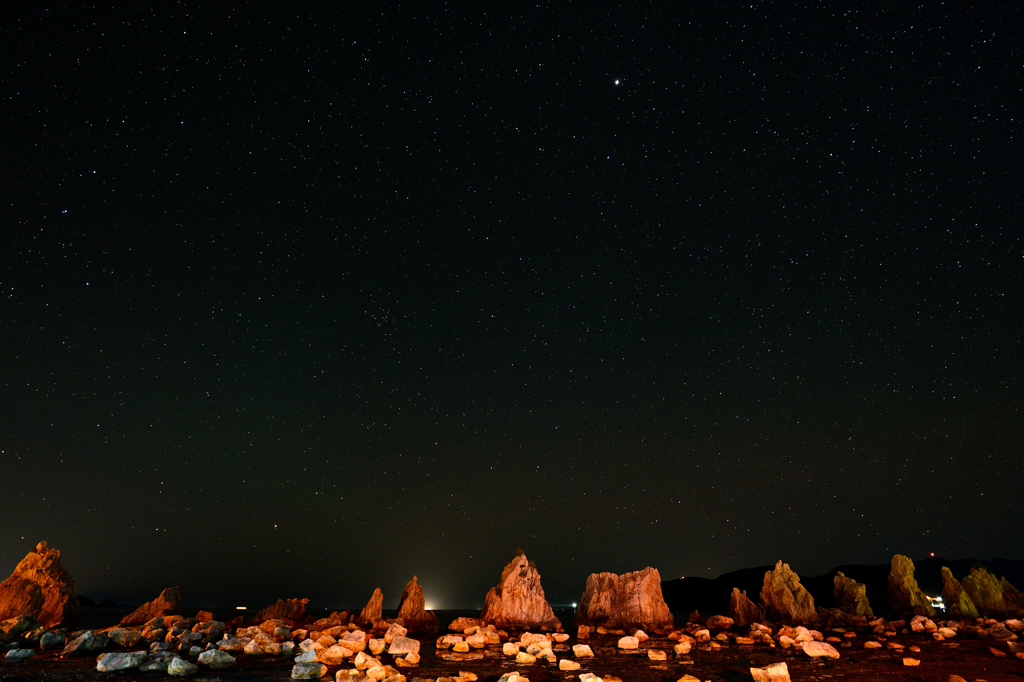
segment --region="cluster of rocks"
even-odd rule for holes
[[[811,624],[826,620],[873,619],[874,615],[868,599],[866,585],[837,572],[833,580],[836,609],[816,608],[812,595],[800,582],[799,576],[780,560],[772,571],[766,571],[759,604],[755,604],[744,591],[734,588],[730,600],[729,613],[734,622],[742,626],[767,620],[785,623]],[[997,619],[1024,617],[1024,595],[1004,578],[998,579],[983,566],[974,566],[961,584],[947,567],[942,567],[943,597],[947,617],[972,619],[984,616]],[[893,612],[905,618],[916,616],[935,617],[936,612],[929,597],[921,590],[915,577],[915,567],[912,560],[902,555],[895,555],[891,562],[888,580],[887,601]]]

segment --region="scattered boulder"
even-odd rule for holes
[[[289,620],[293,623],[300,623],[304,622],[305,616],[305,610],[309,600],[306,598],[301,599],[296,598],[285,600],[278,599],[276,603],[265,608],[258,612],[254,620],[257,624],[268,620],[275,619]]]
[[[768,619],[790,623],[805,622],[816,622],[817,614],[812,596],[800,583],[799,576],[780,560],[774,569],[765,573],[764,583],[761,592],[761,600],[764,612]]]
[[[943,585],[942,595],[946,615],[951,618],[962,619],[974,619],[980,617],[980,612],[960,582],[956,580],[951,571],[948,567],[943,566],[941,570]]]
[[[639,641],[637,637],[631,636],[623,636],[618,640],[617,647],[623,650],[635,650],[639,648]]]
[[[17,663],[26,660],[34,655],[34,651],[30,649],[15,648],[8,651],[5,656],[5,661],[8,663]]]
[[[862,616],[869,619],[873,619],[874,615],[866,595],[866,585],[845,576],[840,570],[833,578],[834,588],[833,592],[837,607],[846,614],[854,616]]]
[[[648,567],[643,570],[619,575],[607,572],[592,574],[588,577],[585,590],[580,600],[575,619],[575,625],[601,626],[614,629],[646,628],[656,630],[672,628],[674,621],[662,595],[660,572],[656,569]]]
[[[888,578],[888,599],[890,607],[897,613],[901,615],[921,615],[932,617],[936,614],[927,597],[919,587],[914,575],[915,569],[913,562],[909,557],[897,554],[892,557],[890,574]]]
[[[546,600],[541,583],[541,577],[534,564],[528,560],[522,551],[518,550],[514,558],[503,570],[499,584],[489,590],[485,598],[484,606],[481,616],[482,621],[503,628],[521,628],[544,627],[555,629],[561,628],[561,623],[555,616],[551,607]]]
[[[62,652],[61,656],[72,656],[87,652],[94,648],[93,643],[94,636],[92,631],[85,631],[82,634],[68,642]]]
[[[367,604],[363,609],[357,619],[357,622],[367,627],[372,628],[374,624],[382,619],[383,594],[380,588],[376,588]]]
[[[730,600],[730,616],[736,624],[742,627],[764,620],[764,615],[761,608],[755,604],[748,598],[745,590],[741,592],[738,588],[734,588]]]
[[[825,642],[817,641],[804,641],[801,646],[804,653],[813,658],[822,657],[837,659],[841,656],[839,653],[832,645]]]
[[[574,656],[578,658],[594,657],[594,654],[590,646],[585,644],[577,644],[572,647]]]
[[[178,615],[180,611],[180,590],[178,586],[166,588],[155,600],[146,603],[121,620],[120,624],[126,626],[133,626],[144,625],[154,618],[170,615]]]
[[[990,618],[1003,619],[1024,616],[1024,595],[1003,577],[1000,581],[983,566],[978,565],[973,568],[963,581],[964,589],[982,614]]]
[[[462,633],[467,629],[475,627],[479,627],[483,625],[483,621],[477,618],[459,617],[454,620],[449,624],[448,629],[449,631]]]
[[[707,628],[722,629],[727,629],[732,627],[735,621],[730,617],[722,615],[713,615],[707,619],[706,624]]]
[[[97,659],[96,669],[101,672],[111,672],[133,668],[136,668],[147,661],[149,655],[145,652],[140,651],[128,653],[108,653],[101,656]]]
[[[754,682],[791,682],[787,662],[778,662],[762,668],[750,668],[750,672]]]
[[[39,543],[16,567],[13,573],[0,584],[0,622],[19,616],[31,615],[43,626],[49,628],[62,624],[73,624],[78,622],[80,607],[76,592],[77,583],[62,565],[60,551],[49,548],[45,541]]]
[[[198,666],[184,659],[176,657],[171,660],[167,667],[167,674],[173,676],[190,676],[198,671]]]
[[[53,631],[46,631],[40,639],[40,648],[46,650],[56,648],[65,644],[66,640],[66,635],[62,633]]]
[[[439,626],[437,617],[433,612],[425,610],[425,601],[423,589],[417,582],[417,578],[416,576],[407,584],[400,597],[397,618],[401,619],[410,632],[436,633]]]
[[[388,649],[388,654],[393,655],[403,655],[413,653],[419,654],[420,645],[419,641],[415,639],[400,636],[393,639]]]

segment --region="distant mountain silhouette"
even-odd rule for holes
[[[760,594],[765,572],[772,570],[775,566],[761,566],[726,573],[714,579],[689,577],[662,582],[663,597],[671,610],[678,614],[688,614],[696,609],[704,615],[728,612],[730,595],[734,587],[745,591],[753,602],[760,603]],[[837,566],[825,574],[811,577],[801,576],[801,582],[812,595],[817,606],[834,609],[833,580],[836,572],[841,571],[847,576],[866,585],[868,598],[876,615],[890,616],[887,601],[888,578],[890,567],[889,563],[878,565],[853,564]],[[940,596],[942,590],[941,567],[948,566],[955,577],[962,580],[976,564],[985,565],[996,577],[1003,577],[1019,588],[1024,587],[1024,560],[995,559],[988,561],[969,559],[950,560],[939,557],[915,559],[915,576],[922,590],[931,596]],[[790,566],[799,573],[798,567]]]

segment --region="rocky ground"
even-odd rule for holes
[[[515,682],[513,672],[531,681],[595,682],[588,673],[608,682],[676,682],[682,679],[729,681],[753,679],[750,669],[785,661],[791,680],[932,680],[946,682],[954,674],[967,681],[1024,680],[1024,655],[1013,638],[1022,630],[1020,622],[874,621],[857,626],[830,628],[741,628],[714,617],[709,624],[691,624],[666,634],[639,635],[636,642],[623,631],[594,631],[584,635],[506,633],[488,628],[438,635],[411,635],[393,627],[387,643],[383,633],[343,626],[316,631],[274,623],[219,634],[216,621],[189,625],[190,618],[168,617],[172,641],[146,643],[110,629],[104,649],[63,653],[67,645],[46,650],[32,647],[33,655],[24,661],[0,663],[0,678],[5,682],[24,680],[159,678],[172,677],[152,660],[178,658],[190,664],[181,670],[196,680],[235,680],[292,679],[296,655],[309,660],[313,676],[322,670],[324,681],[371,682],[376,678],[391,682],[434,682],[439,678],[457,678],[449,682],[494,681]],[[144,650],[149,660],[118,671],[98,671],[97,660],[112,653]],[[213,669],[201,663],[199,651],[223,652],[235,661],[227,668]],[[420,649],[417,655],[386,653],[400,637],[400,650]],[[578,656],[573,648],[583,643],[591,649],[594,657]],[[346,655],[337,648],[350,642],[364,650]],[[208,643],[190,641],[197,625]],[[117,646],[110,638],[110,632],[132,646]],[[920,662],[910,667],[904,659]],[[829,657],[831,647],[839,658]]]

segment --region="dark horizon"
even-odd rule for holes
[[[893,554],[1024,558],[1024,458],[1024,242],[1020,95],[1023,6],[679,6],[640,3],[616,9],[557,2],[522,7],[383,6],[253,9],[183,3],[167,8],[12,7],[5,11],[0,192],[0,497],[0,566],[12,567],[42,538],[63,552],[66,566],[88,592],[150,599],[166,586],[181,585],[187,600],[305,596],[328,603],[363,603],[378,585],[390,605],[414,573],[437,605],[479,605],[517,546],[537,563],[549,595],[568,604],[590,572],[658,568],[664,577],[709,576],[783,559],[802,575],[818,575],[844,562],[887,563]]]

